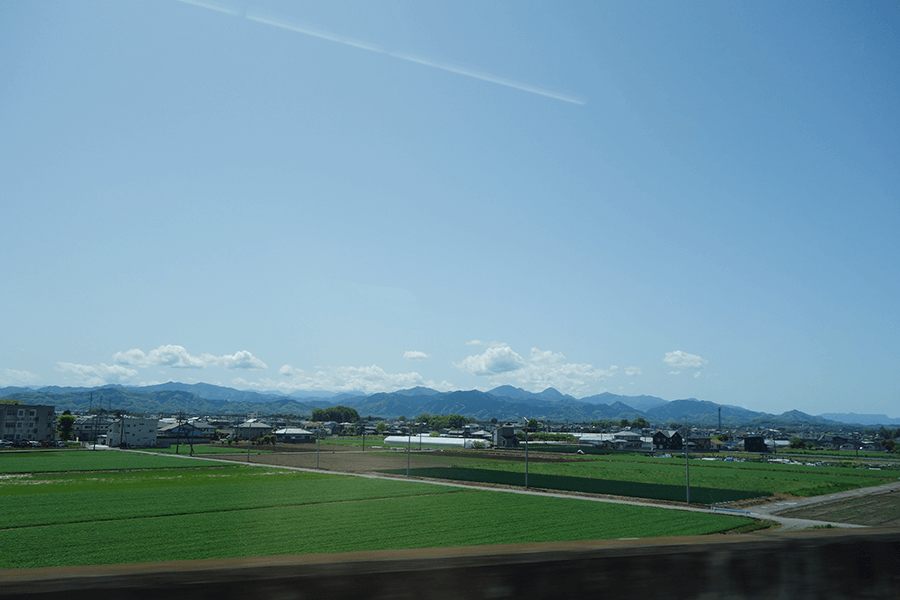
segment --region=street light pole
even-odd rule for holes
[[[407,463],[407,467],[406,476],[409,477],[410,473],[410,464],[411,442],[411,428],[408,428],[408,442]]]

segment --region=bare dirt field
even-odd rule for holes
[[[407,452],[373,449],[364,452],[357,448],[346,448],[339,446],[330,446],[327,450],[323,448],[318,454],[318,468],[322,470],[349,473],[367,473],[387,469],[405,469],[407,464]],[[279,452],[264,454],[254,454],[251,450],[250,462],[255,464],[296,467],[312,469],[317,469],[317,454],[314,446],[305,451]],[[453,466],[454,462],[453,452],[444,452],[436,451],[410,453],[409,468]],[[247,454],[234,454],[232,455],[215,455],[217,459],[229,460],[247,463]]]
[[[779,516],[869,526],[900,527],[900,491],[894,491],[830,502],[779,512]]]
[[[318,456],[318,468],[327,471],[354,473],[367,473],[388,469],[405,469],[407,464],[407,454],[405,449],[388,449],[376,446],[363,451],[359,448],[334,445],[322,445]],[[525,458],[524,453],[515,452],[471,451],[452,449],[414,450],[410,455],[410,468],[429,467],[452,467],[457,459],[477,458],[518,462],[524,462]],[[315,445],[277,445],[273,453],[255,453],[251,450],[250,463],[307,468],[313,469],[317,468]],[[573,458],[549,453],[531,452],[528,461],[536,463],[552,463],[569,461]],[[247,462],[247,454],[217,454],[214,458],[239,462]]]

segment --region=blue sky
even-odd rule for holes
[[[670,399],[691,397],[771,412],[877,412],[900,417],[900,234],[900,58],[897,2],[460,2],[102,1],[66,2],[9,0],[0,4],[0,187],[4,199],[0,241],[0,385],[81,385],[203,381],[245,389],[390,391],[422,384],[439,389],[488,389],[506,383],[537,392],[549,387],[581,397],[605,391]]]

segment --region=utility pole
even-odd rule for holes
[[[686,503],[690,505],[690,493],[689,470],[688,443],[689,427],[685,427],[684,449],[686,465]]]
[[[526,419],[526,423],[524,428],[525,440],[525,487],[528,488],[528,422]]]
[[[409,477],[410,473],[410,465],[411,443],[411,427],[408,427],[408,442],[407,463],[407,467],[406,476]]]
[[[92,411],[92,404],[93,392],[91,392],[89,407],[89,417],[93,418]],[[95,432],[96,426],[95,428],[95,423],[92,423],[93,427],[92,428]],[[96,446],[96,438],[95,436],[94,445],[94,450]]]

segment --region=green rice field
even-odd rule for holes
[[[255,465],[225,464],[201,460],[111,451],[70,451],[3,455],[0,472],[0,548],[16,550],[0,552],[0,569],[291,554],[636,537],[709,534],[747,526],[752,521],[746,518],[458,488],[420,483],[293,471]]]
[[[899,474],[896,470],[877,470],[843,467],[822,467],[774,463],[706,461],[691,459],[690,464],[690,482],[692,487],[752,492],[756,491],[768,494],[788,494],[800,497],[808,497],[873,486],[896,480]],[[529,473],[534,474],[676,486],[685,486],[686,468],[684,459],[679,457],[659,458],[635,454],[621,455],[587,456],[554,462],[530,461]],[[523,482],[525,465],[521,460],[516,461],[492,459],[489,451],[484,459],[464,457],[454,460],[454,466],[477,469],[491,469],[522,474]]]

